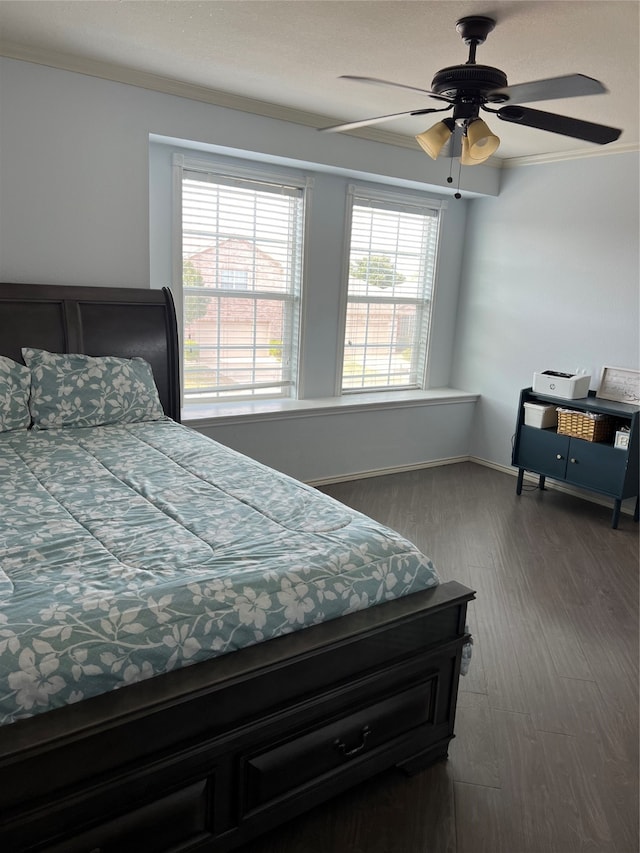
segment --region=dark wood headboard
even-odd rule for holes
[[[180,396],[178,342],[175,309],[170,291],[166,287],[162,290],[0,283],[0,353],[22,363],[21,347],[30,347],[56,352],[80,353],[95,356],[111,355],[128,358],[140,356],[150,363],[165,413],[176,421],[180,421]]]

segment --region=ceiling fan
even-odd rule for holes
[[[495,27],[495,19],[483,16],[468,16],[457,21],[456,30],[470,50],[466,64],[450,66],[437,72],[429,90],[371,77],[343,75],[341,79],[395,87],[416,92],[449,104],[445,107],[418,109],[320,128],[323,132],[342,132],[403,117],[453,110],[452,117],[443,119],[432,128],[417,136],[418,143],[435,160],[440,153],[453,158],[460,156],[462,166],[483,163],[497,148],[500,141],[478,116],[481,109],[494,114],[501,120],[551,132],[598,144],[606,144],[617,140],[622,130],[565,116],[516,105],[517,102],[531,102],[605,93],[607,89],[599,80],[580,74],[572,74],[509,86],[504,72],[494,67],[476,64],[476,50]]]

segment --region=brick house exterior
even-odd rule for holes
[[[205,315],[186,323],[186,378],[205,375],[206,371],[217,371],[215,380],[194,380],[194,385],[215,383],[238,384],[255,381],[276,381],[282,377],[282,365],[278,350],[283,338],[284,308],[280,300],[244,298],[215,298],[216,291],[237,289],[283,293],[286,287],[284,266],[249,240],[230,239],[189,256],[186,260],[203,280],[197,285],[213,291]],[[407,362],[398,361],[412,338],[414,308],[404,305],[390,305],[378,303],[363,304],[355,303],[350,306],[346,330],[345,368],[353,366],[356,373],[365,341],[368,349],[368,372],[374,371],[377,360],[383,372],[387,370],[390,357],[400,368],[408,368]],[[393,326],[395,346],[388,346]]]

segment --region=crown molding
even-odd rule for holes
[[[0,40],[0,56],[81,74],[248,113],[298,124],[318,129],[335,123],[336,118],[280,105],[134,69],[85,57],[50,50],[35,46]],[[595,150],[591,148],[550,154],[508,158],[491,157],[483,164],[497,168],[511,168],[621,153],[640,150],[638,145],[614,143]],[[349,136],[417,151],[421,150],[413,137],[384,130],[377,127],[365,127],[342,133],[341,136]]]
[[[328,116],[279,105],[211,88],[88,58],[49,50],[33,46],[0,40],[0,56],[81,74],[172,95],[213,105],[303,125],[317,129],[335,124],[337,120],[335,116]],[[349,136],[417,151],[422,151],[413,137],[386,131],[377,127],[365,127],[342,133],[341,136]],[[502,161],[498,158],[492,157],[485,164],[500,168]]]
[[[640,145],[633,143],[612,143],[605,146],[600,146],[596,148],[580,149],[546,154],[509,158],[502,159],[502,167],[506,169],[515,168],[523,166],[547,164],[551,163],[613,155],[640,151]]]
[[[324,127],[335,123],[336,117],[304,111],[222,91],[199,85],[88,58],[44,49],[38,47],[0,40],[0,56],[73,72],[227,108],[316,128]],[[343,134],[410,149],[420,150],[413,138],[376,128],[362,128]]]

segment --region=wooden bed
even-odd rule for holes
[[[372,776],[395,766],[410,774],[445,756],[453,731],[462,649],[466,641],[466,608],[474,593],[454,581],[395,600],[81,702],[0,727],[0,850],[69,853],[80,851],[227,851]],[[179,421],[179,365],[174,308],[169,291],[4,284],[0,286],[0,354],[21,362],[21,346],[92,355],[141,356],[151,364],[165,414]]]

